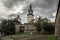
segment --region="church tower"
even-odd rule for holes
[[[30,5],[30,6],[28,10],[27,19],[28,24],[29,23],[34,19],[33,10],[31,4]]]
[[[15,33],[18,33],[20,31],[21,23],[21,19],[19,15],[19,13],[15,19]]]
[[[21,19],[18,13],[17,20],[17,21],[21,23]]]
[[[19,23],[21,23],[21,19],[19,13],[16,18],[15,17],[14,22]]]

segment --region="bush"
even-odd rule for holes
[[[14,34],[15,32],[15,23],[11,20],[4,20],[2,21],[1,22],[1,28],[5,34],[5,35]]]

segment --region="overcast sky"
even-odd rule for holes
[[[53,21],[54,21],[56,13],[58,2],[58,0],[0,0],[0,20],[3,19],[9,19],[14,18],[18,15],[18,11],[21,18],[21,21],[22,23],[27,22],[27,17],[28,9],[31,2],[32,6],[34,13],[33,12],[34,16],[41,16],[42,18],[46,18],[45,17]]]

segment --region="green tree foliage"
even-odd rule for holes
[[[42,19],[40,16],[37,22],[38,23],[34,23],[34,26],[36,26],[37,32],[48,33],[49,34],[53,34],[54,32],[54,28],[55,30],[53,23],[51,23],[49,19],[45,18]]]
[[[51,34],[55,33],[54,32],[54,28],[55,29],[53,24],[55,23],[50,22],[50,20],[46,18],[44,18],[42,22],[42,26],[44,30],[44,33]]]
[[[41,24],[41,22],[42,20],[40,16],[38,20],[35,24],[34,22],[34,26],[36,26],[36,31],[40,33],[41,29],[42,29]]]
[[[15,22],[14,24],[13,20],[2,20],[1,23],[1,27],[2,31],[6,34],[4,35],[7,35],[15,33]]]
[[[44,30],[49,34],[54,34],[55,28],[53,24],[51,23],[49,23],[45,28],[44,26]]]
[[[45,32],[47,32],[49,34],[53,34],[55,29],[53,24],[55,23],[50,22],[50,20],[46,18],[44,18],[42,22],[42,26]]]

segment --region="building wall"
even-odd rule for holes
[[[56,36],[60,35],[60,7],[59,9],[56,21],[55,28],[55,36]]]
[[[35,24],[38,20],[39,19],[37,15],[35,18],[34,16],[34,22]]]
[[[35,26],[34,26],[30,24],[25,24],[24,32],[36,32]]]
[[[24,26],[21,25],[20,30],[20,32],[24,32]]]
[[[15,27],[15,33],[17,33],[21,30],[20,29],[21,24],[16,24]]]
[[[34,20],[34,16],[30,15],[27,15],[27,20],[28,24],[33,18]]]

